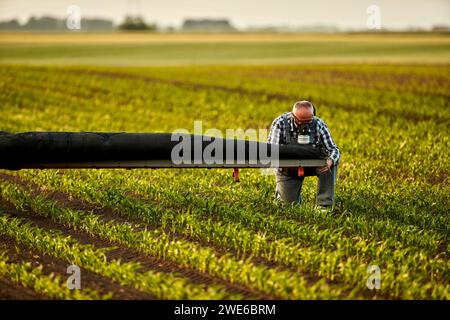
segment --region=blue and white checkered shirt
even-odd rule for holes
[[[340,150],[334,142],[332,138],[331,134],[325,122],[318,117],[314,117],[316,118],[316,129],[315,131],[316,135],[314,139],[316,141],[318,141],[320,146],[324,147],[328,155],[328,158],[332,160],[334,165],[338,164],[340,157]],[[283,124],[283,115],[280,115],[273,121],[271,127],[268,139],[268,143],[275,144],[285,144],[286,136]],[[292,113],[286,113],[288,122],[291,129],[295,135],[298,135],[298,131],[297,127],[294,122]]]

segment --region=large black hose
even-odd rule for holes
[[[310,145],[284,145],[276,146],[261,142],[244,140],[215,138],[185,134],[179,134],[175,140],[172,133],[112,133],[90,132],[29,132],[13,134],[6,132],[0,132],[0,168],[7,169],[73,167],[84,168],[97,167],[174,167],[178,166],[195,167],[273,167],[273,165],[262,165],[263,161],[267,161],[267,157],[274,156],[279,146],[279,160],[287,166],[296,166],[290,162],[297,160],[317,160],[302,162],[308,166],[323,164],[325,156],[324,152],[318,148]],[[192,165],[178,165],[173,162],[172,152],[182,139],[188,148],[179,154],[191,159],[197,156],[197,163]],[[226,165],[210,164],[216,155],[221,152],[225,159],[229,161]],[[217,147],[214,152],[205,152],[212,150],[213,142]],[[197,151],[202,155],[199,160]],[[240,161],[246,165],[238,165]],[[240,153],[237,149],[245,151]]]

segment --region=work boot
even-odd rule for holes
[[[315,206],[315,209],[322,213],[327,213],[332,211],[332,206],[326,206],[319,205]]]

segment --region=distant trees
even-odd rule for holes
[[[99,18],[93,18],[89,19],[81,19],[81,26],[82,30],[93,31],[105,31],[114,30],[115,28],[113,21]]]
[[[22,27],[16,19],[11,19],[13,20],[4,21],[0,22],[0,30],[20,30],[21,26]]]
[[[440,24],[442,25],[435,25],[432,27],[432,31],[435,32],[450,32],[450,25]]]
[[[194,19],[186,19],[183,23],[182,30],[188,32],[232,32],[237,30],[232,26],[228,20],[224,19],[202,19],[198,20]]]
[[[147,24],[142,16],[135,16],[127,15],[124,20],[123,23],[118,26],[119,30],[125,30],[129,31],[138,30],[154,31],[158,30],[156,24]]]
[[[81,19],[81,30],[86,31],[112,31],[116,29],[130,31],[137,30],[154,31],[158,30],[156,24],[147,24],[142,16],[137,16],[127,15],[121,25],[115,26],[112,20],[97,18],[85,18]],[[66,19],[62,19],[49,16],[38,17],[31,16],[25,24],[20,24],[18,20],[14,19],[7,21],[0,21],[0,30],[7,30],[38,31],[62,31],[67,30]]]
[[[44,16],[39,18],[32,16],[28,20],[24,25],[20,24],[17,20],[13,19],[14,20],[0,22],[0,30],[12,30],[35,31],[62,31],[67,30],[66,20],[48,16]],[[96,18],[86,18],[81,20],[81,30],[90,31],[111,31],[115,28],[113,23],[111,20]]]
[[[59,30],[64,29],[66,28],[65,21],[66,20],[58,19],[53,17],[45,16],[38,18],[32,16],[24,26],[24,29],[39,30]]]

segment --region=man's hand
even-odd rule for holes
[[[318,168],[319,173],[323,173],[327,171],[328,170],[330,170],[333,164],[333,161],[331,159],[327,159],[327,165]]]

